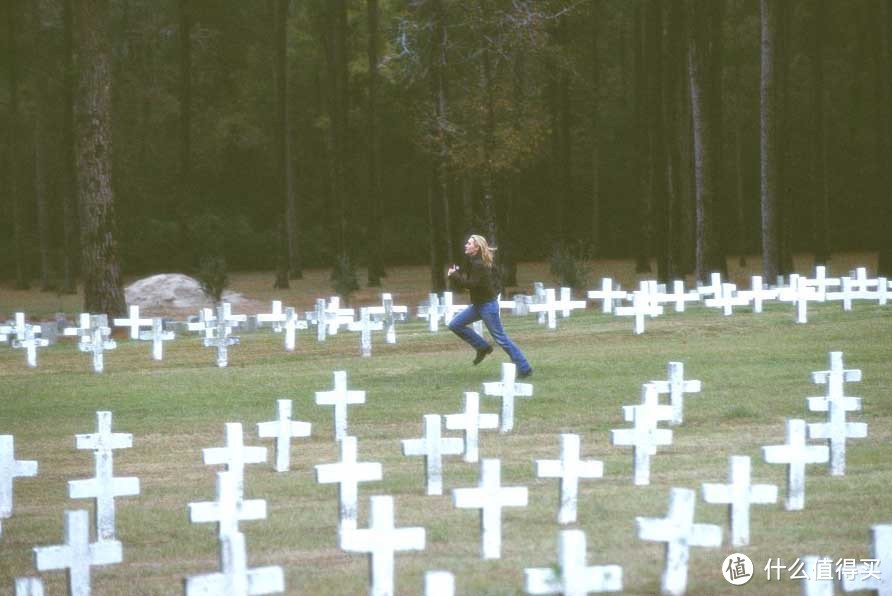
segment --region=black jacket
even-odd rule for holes
[[[473,304],[480,305],[493,300],[497,297],[498,285],[494,277],[493,268],[485,265],[480,257],[471,257],[469,261],[469,266],[465,269],[454,272],[449,278],[459,289],[466,289],[470,291],[470,299]]]

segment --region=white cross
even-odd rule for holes
[[[684,397],[685,393],[699,393],[702,389],[702,384],[700,380],[684,380],[684,364],[681,362],[669,362],[668,367],[668,380],[649,381],[655,388],[658,394],[669,394],[672,411],[671,425],[677,425],[683,423]]]
[[[844,382],[857,382],[861,380],[861,371],[857,369],[844,370],[842,352],[830,352],[830,370],[812,373],[814,384],[827,384],[827,395],[823,397],[808,397],[807,402],[809,411],[828,413],[827,423],[811,423],[807,424],[808,438],[813,439],[827,439],[830,450],[829,470],[831,475],[845,475],[846,440],[850,438],[867,438],[867,425],[863,423],[846,422],[846,413],[861,410],[861,399],[857,397],[848,397],[844,395]]]
[[[284,347],[287,352],[294,352],[296,345],[296,329],[308,329],[308,322],[299,320],[299,316],[293,307],[288,307],[285,309],[283,329],[284,327]]]
[[[611,430],[611,436],[612,444],[616,446],[634,446],[634,485],[648,485],[650,481],[650,456],[656,454],[658,445],[669,445],[672,441],[672,430],[658,428],[658,421],[662,417],[657,407],[657,393],[645,385],[643,389],[644,393],[643,404],[635,407],[632,414],[634,425],[633,429],[617,429]]]
[[[243,440],[243,431],[241,423],[225,423],[225,429],[226,443],[225,447],[202,449],[204,465],[225,465],[227,470],[233,474],[237,499],[242,500],[244,496],[244,468],[246,464],[263,463],[267,461],[267,449],[263,447],[245,447]]]
[[[758,314],[763,312],[763,302],[767,300],[776,300],[779,294],[779,290],[764,286],[763,281],[761,276],[753,276],[751,279],[751,288],[747,295],[752,296],[753,306],[753,312]]]
[[[482,557],[486,559],[501,558],[502,512],[503,507],[526,507],[528,503],[528,489],[524,487],[501,487],[500,459],[483,459],[481,463],[481,475],[477,488],[453,489],[453,502],[455,507],[481,509]]]
[[[722,285],[722,291],[717,297],[709,298],[704,301],[705,306],[712,308],[721,308],[724,316],[729,316],[733,314],[733,307],[738,306],[749,306],[752,301],[752,295],[746,292],[737,292],[736,284],[730,283],[726,283]]]
[[[834,560],[828,557],[808,556],[801,556],[803,577],[797,579],[802,579],[802,589],[801,594],[804,596],[833,596],[836,582],[834,576]]]
[[[483,383],[483,396],[501,397],[501,423],[500,432],[505,433],[510,432],[514,426],[514,406],[516,397],[533,397],[533,385],[526,383],[516,383],[516,365],[512,363],[502,363],[502,381]]]
[[[426,480],[426,495],[442,495],[442,456],[447,455],[458,455],[464,452],[464,442],[458,438],[441,438],[441,416],[434,414],[424,415],[424,437],[417,439],[402,440],[402,446],[403,454],[407,456],[424,456],[425,460]]]
[[[31,338],[38,335],[42,332],[41,326],[27,323],[24,312],[17,312],[15,315],[15,326],[14,324],[15,339],[19,340],[28,339],[27,331],[30,328],[32,332]]]
[[[0,342],[5,342],[9,341],[9,334],[13,333],[15,327],[7,325],[0,324]]]
[[[796,419],[788,419],[786,423],[786,445],[762,446],[763,459],[768,463],[788,464],[788,492],[784,506],[788,510],[800,510],[804,508],[805,496],[805,465],[811,463],[826,463],[829,459],[829,451],[827,445],[806,445],[806,424],[804,420]]]
[[[150,326],[152,325],[152,319],[139,319],[139,312],[140,309],[138,305],[129,305],[129,318],[117,318],[113,319],[113,325],[121,327],[130,327],[130,339],[136,340],[139,339],[140,332],[140,328]]]
[[[185,587],[185,596],[204,596],[215,594],[230,596],[257,596],[284,592],[285,587],[283,570],[279,565],[248,569],[245,541],[243,533],[238,532],[220,539],[220,550],[221,572],[187,577]]]
[[[347,436],[348,414],[348,405],[363,404],[366,400],[366,391],[347,390],[347,371],[334,371],[334,389],[330,391],[315,392],[315,404],[320,405],[332,405],[334,409],[334,427],[335,439],[339,440]]]
[[[425,549],[425,529],[420,527],[395,528],[394,523],[394,505],[392,496],[372,496],[370,500],[370,520],[368,529],[351,529],[344,532],[341,542],[341,549],[351,552],[369,553],[371,574],[370,575],[369,596],[391,596],[395,593],[394,566],[395,553],[400,551],[421,550]]]
[[[239,338],[231,335],[232,329],[238,326],[238,324],[247,320],[246,315],[232,315],[230,303],[224,303],[217,306],[217,312],[215,320],[214,318],[215,325],[212,337],[206,337],[204,340],[204,347],[216,347],[218,351],[217,356],[217,366],[223,368],[228,366],[228,346],[233,345],[238,345],[240,341]]]
[[[720,298],[722,293],[722,288],[721,273],[717,272],[712,272],[710,275],[710,283],[707,285],[701,285],[699,281],[698,282],[697,292],[703,298],[707,297]]]
[[[74,596],[90,596],[90,566],[115,564],[122,562],[122,544],[118,541],[100,541],[90,544],[89,539],[89,513],[85,510],[65,510],[65,544],[34,548],[35,565],[38,571],[67,569],[69,595]]]
[[[841,284],[840,278],[828,278],[826,275],[826,266],[815,266],[815,277],[812,279],[805,278],[805,283],[816,289],[818,302],[825,302],[827,297],[827,292],[828,288],[839,288]]]
[[[133,443],[132,433],[111,433],[112,413],[108,411],[97,411],[97,432],[93,433],[76,435],[76,448],[82,450],[93,450],[95,478],[68,481],[69,497],[73,499],[88,498],[96,498],[96,534],[99,541],[115,540],[115,498],[121,496],[131,496],[138,495],[140,491],[139,479],[135,477],[114,477],[113,466],[113,450],[118,449],[131,448]]]
[[[562,317],[566,318],[570,316],[573,309],[585,309],[587,305],[586,301],[576,301],[572,300],[572,290],[568,287],[562,287],[560,290],[560,299],[557,304],[562,308]]]
[[[31,460],[16,460],[14,454],[14,437],[10,435],[0,435],[0,524],[2,524],[2,519],[11,517],[13,506],[13,483],[15,478],[36,476],[38,471],[38,462]],[[2,536],[2,525],[0,525],[0,536]]]
[[[33,577],[21,577],[15,579],[15,596],[44,596],[44,587],[41,579]]]
[[[107,338],[110,337],[111,329],[105,325],[105,315],[93,315],[91,318],[91,327],[89,337],[83,337],[78,346],[79,351],[92,354],[93,366],[95,373],[101,373],[104,371],[104,351],[116,349],[117,345],[115,341]]]
[[[69,336],[78,337],[80,342],[89,341],[90,334],[92,329],[91,317],[90,313],[81,313],[79,316],[78,326],[74,327],[67,327],[63,329],[63,336]]]
[[[439,319],[444,316],[444,311],[441,310],[439,302],[439,297],[434,293],[430,293],[427,306],[418,307],[418,317],[427,320],[428,322],[429,331],[435,333],[438,331],[438,327]]]
[[[752,485],[751,480],[751,461],[749,456],[732,456],[730,460],[729,477],[729,484],[702,483],[702,495],[705,502],[713,504],[728,504],[731,534],[731,545],[736,546],[748,545],[750,536],[750,508],[752,504],[771,504],[776,503],[778,490],[776,485],[760,484]]]
[[[534,595],[561,594],[568,596],[584,596],[590,593],[617,592],[622,591],[622,567],[618,565],[587,566],[587,550],[585,533],[581,530],[566,530],[559,532],[558,567],[544,568],[524,568],[525,582],[525,593]]]
[[[172,331],[164,331],[163,318],[152,318],[152,331],[140,331],[139,339],[145,341],[152,341],[152,355],[153,359],[159,361],[163,359],[163,342],[173,340],[176,334]]]
[[[695,490],[673,487],[670,494],[668,514],[666,518],[652,518],[636,517],[639,540],[666,542],[666,563],[661,580],[661,594],[681,595],[686,592],[689,551],[691,546],[708,547],[719,547],[722,542],[722,528],[714,524],[694,524]]]
[[[277,472],[289,471],[290,467],[291,438],[298,437],[309,437],[311,433],[311,422],[291,421],[292,409],[292,400],[281,399],[276,401],[278,416],[276,420],[257,424],[258,436],[262,438],[276,438],[276,461],[275,468]]]
[[[353,529],[357,528],[358,508],[358,483],[368,481],[378,481],[382,479],[383,473],[382,465],[377,462],[357,462],[357,438],[352,436],[345,436],[340,442],[340,462],[328,464],[319,464],[315,466],[318,483],[339,483],[339,530],[342,535],[345,529]]]
[[[325,340],[327,335],[326,312],[326,300],[321,298],[316,300],[315,305],[315,309],[311,314],[310,312],[306,313],[308,320],[312,320],[316,326],[317,330],[317,341],[321,342]]]
[[[617,307],[614,313],[618,316],[634,316],[635,320],[634,327],[634,334],[643,334],[645,329],[644,320],[645,316],[655,317],[663,314],[663,307],[655,304],[647,293],[640,291],[633,292],[633,305],[630,307]]]
[[[216,501],[188,503],[190,523],[218,523],[218,538],[231,536],[239,531],[239,521],[245,521],[265,519],[267,515],[266,501],[261,499],[248,500],[237,497],[235,479],[232,472],[223,471],[217,472],[216,495]]]
[[[375,322],[371,320],[370,316],[369,309],[364,307],[360,309],[360,320],[348,323],[348,330],[360,332],[360,353],[362,357],[370,357],[372,352],[372,344],[371,335],[372,331],[381,331],[384,327],[384,323],[380,321]]]
[[[391,293],[382,293],[382,306],[369,307],[369,313],[375,321],[379,320],[383,322],[385,334],[385,343],[390,344],[395,344],[396,340],[395,321],[405,321],[408,315],[408,307],[404,305],[394,305]]]
[[[485,413],[481,414],[479,407],[479,394],[475,392],[465,392],[465,408],[463,413],[445,415],[445,427],[449,430],[464,430],[464,462],[475,463],[479,461],[479,430],[484,429],[496,429],[499,425],[499,419],[497,414]]]
[[[536,460],[536,473],[538,478],[560,478],[560,505],[558,515],[558,524],[568,524],[576,521],[579,483],[580,478],[588,479],[601,478],[603,474],[603,462],[596,460],[580,460],[580,439],[579,435],[565,433],[560,435],[560,460]]]
[[[342,309],[340,306],[340,296],[333,296],[326,307],[324,313],[327,330],[328,335],[336,335],[341,325],[347,325],[353,321],[355,314],[353,309]]]
[[[429,571],[425,574],[424,583],[424,596],[454,596],[455,590],[455,582],[454,575],[447,571],[437,570],[439,571]]]
[[[216,328],[216,318],[212,309],[208,308],[203,308],[199,314],[199,320],[194,322],[189,322],[187,325],[188,330],[193,331],[199,331],[203,333],[205,339],[210,339],[214,337],[214,332]]]
[[[877,287],[875,295],[879,305],[887,305],[889,298],[889,283],[887,278],[883,277],[877,277]]]
[[[797,323],[802,324],[807,323],[807,310],[809,301],[820,301],[818,290],[808,284],[806,279],[793,273],[790,280],[791,286],[781,290],[779,296],[780,300],[795,303],[797,308]]]
[[[674,280],[672,293],[665,292],[657,295],[655,298],[656,304],[661,304],[674,303],[674,312],[684,312],[686,307],[686,302],[700,302],[700,294],[695,290],[690,292],[685,290],[683,280]]]
[[[602,313],[613,313],[614,301],[625,300],[628,296],[627,292],[620,289],[620,285],[617,283],[615,290],[613,287],[613,280],[610,278],[602,278],[601,290],[589,290],[586,297],[590,300],[602,300]]]
[[[547,327],[550,329],[556,329],[557,325],[556,320],[556,313],[563,308],[561,304],[555,300],[555,290],[552,288],[546,288],[545,293],[544,302],[534,304],[529,307],[529,312],[534,313],[543,313],[547,318]],[[539,323],[543,322],[540,315]]]
[[[40,330],[39,326],[26,325],[20,335],[17,334],[20,339],[14,339],[11,346],[15,349],[25,349],[27,365],[30,368],[36,368],[37,364],[37,349],[48,346],[50,342],[46,339],[35,337]]]
[[[622,406],[623,416],[624,421],[629,422],[635,422],[638,410],[647,409],[646,415],[651,418],[656,422],[667,421],[671,423],[674,413],[673,409],[671,405],[660,405],[659,400],[656,382],[652,381],[642,385],[641,400],[640,404],[634,405],[626,405]]]
[[[885,524],[871,526],[871,534],[872,538],[870,551],[872,560],[887,564],[882,574],[877,573],[872,577],[868,577],[864,570],[860,571],[860,576],[841,577],[841,587],[844,592],[871,590],[877,591],[877,596],[892,596],[892,579],[888,572],[889,561],[892,561],[892,525]],[[865,567],[869,564],[864,562]]]
[[[282,310],[282,302],[278,300],[273,300],[270,313],[261,313],[256,315],[257,322],[261,324],[266,323],[272,323],[272,330],[276,333],[282,332],[285,319],[285,315]]]

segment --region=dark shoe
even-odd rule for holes
[[[532,368],[526,371],[522,371],[517,374],[517,378],[522,379],[528,378],[528,377],[532,376],[533,372]]]
[[[473,361],[473,365],[477,365],[484,360],[486,356],[487,356],[493,352],[493,346],[488,346],[484,348],[477,350],[476,356]]]

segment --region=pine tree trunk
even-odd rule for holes
[[[883,104],[886,111],[886,152],[884,159],[883,168],[886,174],[886,180],[880,200],[882,207],[881,219],[887,231],[892,223],[892,197],[889,196],[892,191],[892,7],[888,1],[883,6],[883,11],[882,15],[885,43],[883,58],[886,95]],[[881,244],[878,259],[878,274],[892,278],[892,235],[887,233],[881,236]]]
[[[726,229],[733,212],[729,207],[726,197],[730,196],[724,183],[724,152],[723,147],[724,139],[723,114],[723,26],[725,7],[725,0],[712,0],[710,4],[709,76],[709,115],[713,141],[713,201],[710,207],[713,231],[712,235],[713,243],[710,269],[727,275],[725,237],[722,231]]]
[[[652,167],[651,154],[649,145],[650,141],[647,118],[648,110],[647,85],[647,61],[651,58],[645,54],[645,29],[644,22],[646,18],[641,4],[637,4],[634,13],[634,74],[635,88],[634,92],[635,114],[636,163],[638,180],[635,189],[637,196],[637,218],[640,235],[638,241],[635,245],[636,273],[651,272],[650,259],[653,252],[653,210],[650,181],[654,174]]]
[[[592,90],[591,109],[589,118],[590,126],[591,152],[590,160],[592,191],[590,204],[591,212],[588,239],[590,257],[595,258],[600,256],[602,250],[601,227],[601,210],[600,139],[601,133],[599,120],[601,108],[601,91],[599,50],[598,45],[599,41],[600,21],[602,17],[602,0],[591,0],[591,22],[590,26],[591,40],[591,59],[590,82]]]
[[[379,157],[380,147],[377,106],[378,68],[378,0],[367,0],[368,34],[367,56],[369,73],[368,92],[368,112],[367,116],[368,128],[368,172],[369,176],[367,194],[368,198],[369,224],[367,236],[368,264],[368,286],[373,287],[380,287],[382,277],[386,275],[382,262],[381,249],[381,177]]]
[[[779,240],[779,273],[787,275],[793,272],[794,195],[790,170],[787,166],[790,161],[791,118],[789,101],[790,97],[789,86],[789,40],[792,34],[791,25],[791,10],[789,2],[779,2],[778,7],[778,41],[774,61],[778,80],[775,94],[779,113],[776,124],[777,144],[777,181],[779,214],[777,223]]]
[[[23,133],[20,129],[17,38],[19,5],[19,0],[9,0],[7,8],[7,20],[9,112],[8,164],[9,192],[13,208],[13,228],[15,259],[16,289],[28,289],[30,285],[30,277],[26,247],[27,226],[24,194],[22,190],[22,183],[18,162],[18,152],[23,139]]]
[[[780,270],[778,215],[779,211],[777,191],[778,174],[777,111],[777,76],[775,58],[775,50],[777,46],[779,9],[777,0],[760,0],[761,26],[760,122],[760,186],[761,208],[762,258],[763,277],[767,283],[774,283]]]
[[[650,137],[651,184],[650,188],[652,219],[651,227],[653,254],[656,258],[658,279],[665,283],[669,282],[669,257],[670,249],[667,230],[668,213],[667,186],[667,166],[663,112],[664,106],[662,77],[663,73],[662,22],[662,5],[659,0],[649,0],[647,7],[646,22],[646,43],[648,56],[647,77],[648,116]]]
[[[481,84],[483,95],[485,99],[485,118],[483,134],[482,151],[482,173],[483,199],[482,208],[484,224],[484,234],[490,244],[497,247],[499,243],[499,236],[496,223],[496,202],[494,184],[494,175],[491,164],[493,159],[495,140],[495,117],[494,94],[491,67],[491,59],[489,50],[484,49],[481,69]]]
[[[49,86],[52,67],[48,54],[53,35],[51,28],[46,22],[41,3],[35,2],[31,4],[32,12],[31,16],[36,34],[34,49],[34,62],[37,68],[35,75],[34,120],[34,182],[37,218],[37,230],[40,253],[40,291],[48,291],[55,286],[52,255],[53,245],[50,211],[52,179],[50,157],[52,142],[50,135],[52,113],[50,103],[52,97]]]
[[[189,0],[179,0],[178,7],[179,29],[178,42],[180,110],[179,115],[179,132],[180,136],[179,151],[180,199],[179,204],[180,208],[193,204],[191,183],[191,18]]]
[[[288,127],[287,66],[287,45],[286,28],[289,0],[274,0],[272,8],[272,36],[274,48],[274,68],[273,77],[275,89],[275,120],[274,124],[275,156],[274,155],[276,188],[282,207],[283,222],[278,226],[276,231],[279,247],[277,252],[274,288],[284,289],[289,288],[289,264],[290,258],[289,241],[290,237],[287,231],[291,204],[289,198],[287,179],[288,160],[287,147]]]
[[[91,2],[75,2],[75,21],[77,29],[79,78],[76,121],[75,150],[77,161],[79,203],[81,207],[81,235],[84,288],[84,311],[94,313],[104,313],[110,316],[123,315],[126,309],[117,253],[115,210],[111,167],[112,159],[111,112],[111,64],[107,22],[109,10],[109,0],[96,0]]]
[[[828,265],[830,258],[829,235],[829,191],[826,170],[827,161],[824,119],[824,69],[823,50],[825,34],[826,10],[826,0],[813,0],[814,18],[812,32],[812,138],[812,165],[811,169],[812,193],[814,198],[813,229],[814,252],[816,265]]]
[[[75,104],[74,100],[75,74],[74,58],[72,0],[63,0],[63,51],[65,63],[63,79],[63,92],[62,157],[63,163],[61,168],[62,218],[63,240],[61,293],[72,294],[76,292],[76,278],[79,267],[79,212],[75,164],[74,117]]]
[[[683,37],[684,29],[683,0],[673,0],[669,5],[667,36],[667,59],[668,65],[665,70],[666,120],[665,150],[668,158],[667,171],[667,191],[665,211],[665,241],[663,245],[666,253],[668,277],[675,277],[683,270],[680,248],[683,245],[680,222],[682,202],[682,185],[681,181],[683,174],[681,163],[680,115],[683,95],[683,77],[679,76],[680,66],[684,65]],[[690,129],[682,128],[685,132]]]
[[[709,40],[709,22],[707,18],[710,0],[697,0],[694,4],[694,15],[689,50],[689,67],[694,145],[694,164],[696,207],[696,240],[695,275],[698,280],[706,281],[711,272],[721,270],[718,255],[716,236],[715,193],[715,145],[718,141],[714,136],[711,102],[714,97],[714,82],[710,75],[708,50]]]

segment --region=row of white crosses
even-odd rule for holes
[[[113,471],[113,450],[133,447],[132,435],[127,433],[112,433],[112,412],[98,411],[97,416],[97,432],[76,436],[76,448],[94,452],[95,476],[89,479],[69,481],[69,497],[73,499],[89,498],[95,500],[95,542],[90,542],[89,513],[85,510],[67,510],[64,515],[65,543],[60,545],[34,548],[35,567],[40,571],[67,570],[69,595],[85,596],[90,594],[90,570],[92,566],[120,563],[123,559],[121,542],[116,539],[115,502],[116,497],[138,495],[140,491],[139,480],[134,477],[115,477]],[[43,587],[41,578],[16,578],[15,587],[17,596],[43,594]],[[37,462],[13,462],[13,475],[34,475],[37,470]],[[0,464],[0,510],[3,504],[5,464]],[[0,452],[0,463],[8,459]],[[11,454],[12,444],[10,436],[8,444]],[[0,436],[0,447],[6,442]]]

